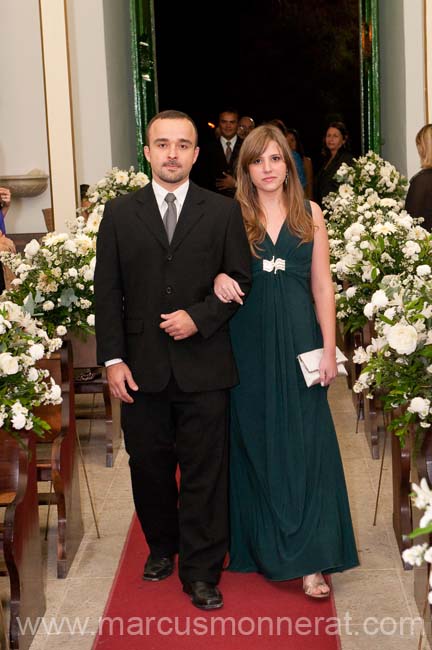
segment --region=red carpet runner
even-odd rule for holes
[[[225,606],[220,610],[205,612],[193,607],[188,596],[183,593],[176,573],[161,583],[142,582],[141,575],[148,552],[138,521],[134,517],[123,551],[117,572],[94,645],[92,650],[204,650],[255,650],[340,650],[333,600],[309,600],[303,595],[300,580],[273,583],[256,574],[243,574],[224,572],[220,585],[224,596]]]

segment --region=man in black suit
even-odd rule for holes
[[[227,490],[227,423],[228,389],[239,381],[230,343],[228,321],[239,306],[235,303],[224,304],[213,294],[213,279],[221,271],[237,279],[246,295],[251,281],[249,248],[239,207],[236,202],[198,187],[189,181],[189,173],[198,155],[196,126],[186,114],[175,111],[165,111],[153,118],[148,125],[145,154],[152,167],[152,183],[134,193],[107,202],[98,237],[95,281],[96,327],[99,363],[107,365],[107,376],[112,394],[122,400],[122,423],[129,460],[135,507],[150,549],[143,576],[145,580],[158,581],[173,573],[175,553],[179,552],[179,576],[193,603],[203,609],[220,608],[224,602],[217,587],[228,541]],[[181,474],[179,494],[176,479],[177,463]]]
[[[203,149],[200,156],[197,173],[197,180],[205,187],[213,191],[218,192],[226,196],[234,197],[236,187],[235,180],[235,171],[242,140],[237,134],[239,119],[239,113],[234,109],[226,109],[219,114],[218,127],[219,137],[209,143]]]

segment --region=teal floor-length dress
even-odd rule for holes
[[[230,324],[234,352],[240,375],[240,384],[231,391],[231,427],[230,500],[231,526],[230,571],[258,572],[273,580],[286,580],[320,571],[327,573],[345,570],[358,564],[344,475],[334,427],[327,400],[327,389],[318,385],[307,388],[296,358],[299,354],[322,346],[322,337],[313,306],[310,282],[313,242],[301,243],[284,224],[275,245],[267,234],[260,248],[261,259],[253,259],[253,286],[246,302],[238,311]]]

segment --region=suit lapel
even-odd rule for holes
[[[137,192],[136,198],[139,203],[137,214],[140,219],[156,238],[160,242],[163,247],[167,249],[169,246],[167,235],[151,184],[150,182],[148,185]]]
[[[189,189],[178,220],[171,244],[171,249],[173,250],[177,248],[189,232],[203,216],[204,212],[204,197],[199,187],[190,181]]]

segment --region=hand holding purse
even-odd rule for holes
[[[315,349],[297,356],[307,387],[320,383],[320,376],[319,367],[323,354],[323,348]],[[342,353],[340,349],[336,346],[336,360],[338,372],[338,375],[343,375],[347,377],[348,373],[344,365],[344,362],[348,361],[347,357]]]

